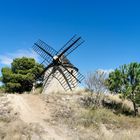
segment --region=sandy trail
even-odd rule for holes
[[[42,122],[45,118],[49,116],[48,110],[47,112],[46,109],[45,105],[41,99],[38,96],[32,95],[23,94],[25,95],[19,95],[9,94],[8,96],[9,100],[12,104],[13,108],[18,112],[20,113],[20,117],[24,122],[29,123],[38,123]]]
[[[49,136],[49,138],[55,140],[66,140],[68,139],[64,133],[63,132],[62,128],[57,128],[50,125],[45,120],[50,118],[50,114],[49,109],[47,109],[43,100],[39,98],[39,96],[38,95],[24,94],[20,95],[14,94],[10,94],[6,97],[8,97],[8,99],[11,103],[11,104],[15,111],[19,113],[21,120],[29,124],[30,123],[37,123],[42,126],[45,131],[47,135],[47,140]]]

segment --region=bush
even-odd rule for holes
[[[113,97],[112,99],[113,95],[108,95],[110,96],[106,96],[102,101],[103,108],[104,107],[110,109],[112,109],[114,113],[118,114],[122,113],[120,114],[131,115],[135,112],[131,109],[131,107],[127,105],[124,101],[125,100],[120,99],[118,96],[114,96],[114,100]]]
[[[100,102],[99,106],[97,106],[96,101],[96,94],[92,94],[92,97],[91,95],[87,95],[83,97],[81,97],[80,102],[82,105],[84,107],[93,109],[98,108],[102,108],[104,107],[108,109],[111,109],[114,113],[119,114],[131,115],[135,112],[134,111],[132,107],[132,105],[128,105],[128,102],[130,101],[124,102],[126,101],[121,99],[116,95],[110,95],[112,94],[106,95],[101,95],[103,96],[99,98],[101,99]]]

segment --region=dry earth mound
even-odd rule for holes
[[[59,93],[44,95],[22,94],[5,94],[0,97],[0,140],[88,140],[106,140],[104,139],[110,140],[114,140],[133,139],[138,140],[140,137],[139,130],[140,132],[140,119],[118,114],[117,115],[112,112],[112,110],[103,108],[99,109],[93,109],[85,107],[81,104],[82,100],[86,93],[82,91],[74,93]]]

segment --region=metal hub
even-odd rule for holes
[[[53,58],[55,61],[58,60],[58,56],[56,54]]]

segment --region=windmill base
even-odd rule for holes
[[[57,79],[53,78],[49,85],[44,87],[42,94],[43,93],[44,94],[57,93],[59,92],[62,93],[66,92],[59,82],[58,81]]]

